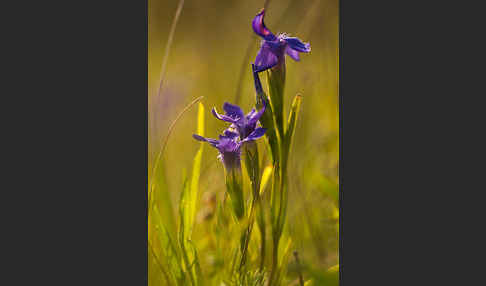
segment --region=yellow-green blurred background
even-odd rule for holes
[[[301,54],[301,62],[295,62],[287,56],[286,111],[297,92],[303,95],[302,107],[292,147],[289,170],[289,202],[287,226],[293,240],[293,248],[299,252],[301,262],[307,267],[305,274],[322,271],[338,263],[338,175],[339,141],[338,71],[338,5],[338,0],[271,0],[267,9],[265,19],[266,26],[274,33],[285,32],[311,44],[312,51],[308,54]],[[162,62],[170,29],[179,1],[173,0],[149,0],[148,84],[149,124],[149,170],[151,169],[169,125],[183,108],[196,97],[204,96],[202,102],[206,108],[206,137],[216,138],[226,125],[211,116],[210,109],[214,106],[220,110],[224,101],[234,103],[242,64],[247,63],[241,88],[240,105],[246,113],[254,106],[255,95],[250,64],[254,59],[259,48],[260,38],[253,34],[250,22],[263,6],[263,1],[209,0],[185,0],[175,32],[168,59],[165,81],[161,94],[157,96]],[[168,142],[163,162],[167,185],[173,205],[177,205],[180,195],[183,169],[191,170],[193,159],[199,146],[191,136],[196,130],[197,105],[179,120]],[[222,165],[217,161],[217,150],[208,146],[204,150],[200,186],[202,196],[207,192],[224,192],[225,188]],[[251,43],[250,58],[245,60],[246,50]],[[266,89],[266,75],[262,72],[261,79]]]

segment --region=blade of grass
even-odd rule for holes
[[[164,141],[159,151],[153,166],[150,179],[149,186],[149,199],[150,201],[152,191],[152,187],[155,174],[156,171],[161,158],[164,153],[168,140],[169,139],[176,124],[182,116],[184,114],[195,104],[200,101],[203,97],[202,95],[191,102],[180,112],[176,118],[171,124],[168,129],[168,131]]]
[[[162,260],[167,266],[171,275],[181,276],[181,273],[179,271],[180,267],[179,260],[179,254],[173,242],[173,239],[167,230],[162,221],[161,215],[156,205],[153,205],[153,214],[150,218],[149,223],[149,241],[153,247],[153,242],[159,242],[160,253],[159,253]],[[154,253],[157,253],[154,247]]]
[[[274,166],[270,165],[266,167],[264,169],[261,181],[260,190],[260,196],[262,196],[266,188],[266,186],[270,178],[272,173],[273,167]]]
[[[167,285],[171,286],[172,284],[169,279],[169,277],[167,273],[162,265],[160,261],[156,255],[152,245],[149,239],[148,243],[149,245],[149,249],[153,256],[159,268],[163,274],[165,279],[166,279]]]
[[[285,133],[284,139],[283,141],[285,153],[284,154],[284,161],[286,164],[288,157],[287,159],[290,149],[291,141],[293,136],[297,120],[301,105],[302,99],[302,95],[298,94],[294,97],[294,99],[292,103],[290,112],[288,120],[287,129]]]
[[[283,248],[279,251],[282,255],[281,254],[279,261],[279,265],[276,280],[276,285],[281,285],[283,279],[286,275],[287,271],[287,267],[289,259],[291,253],[290,249],[292,244],[292,239],[289,237],[285,237],[284,235],[284,242],[286,239],[286,244],[283,244],[279,246]]]
[[[185,179],[179,207],[180,213],[180,233],[179,240],[186,269],[193,285],[197,285],[201,279],[201,274],[196,247],[191,242],[192,233],[195,219],[197,202],[198,198],[199,182],[201,167],[202,155],[204,147],[204,143],[201,142],[193,163],[193,167],[190,184],[189,185]],[[198,106],[198,111],[197,134],[204,136],[204,106],[200,102]]]
[[[187,241],[186,236],[187,238],[186,230],[187,228],[185,224],[187,219],[186,218],[187,209],[186,208],[187,203],[186,203],[190,187],[188,185],[188,181],[185,170],[183,170],[183,185],[179,207],[179,219],[180,217],[179,235],[178,239],[182,255],[183,266],[182,270],[186,272],[190,279],[191,285],[195,286],[195,277],[190,265],[188,252],[187,251]]]
[[[192,175],[189,190],[183,198],[181,207],[183,207],[185,233],[186,235],[186,240],[191,238],[194,221],[196,213],[196,205],[198,197],[199,182],[203,149],[205,144],[202,141],[194,159]],[[204,106],[199,102],[198,113],[197,134],[204,136]]]

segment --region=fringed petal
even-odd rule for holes
[[[265,134],[266,130],[265,128],[259,127],[260,128],[256,128],[252,133],[248,135],[248,137],[241,141],[244,142],[255,140],[261,137]]]
[[[291,48],[289,47],[291,46],[287,46],[286,49],[287,56],[288,54],[292,59],[296,61],[300,61],[299,51],[298,53],[298,51]]]
[[[232,139],[238,137],[239,135],[239,134],[228,129],[227,128],[224,132],[224,136],[225,136]]]
[[[266,108],[266,104],[264,100],[264,104],[263,106],[258,112],[254,112],[247,118],[248,122],[248,124],[253,124],[257,122],[264,113]]]
[[[235,123],[237,120],[229,116],[220,114],[217,112],[215,108],[212,109],[212,114],[218,119],[226,122]]]
[[[227,116],[231,117],[235,121],[244,118],[244,114],[242,110],[239,106],[231,104],[227,102],[226,101],[223,105],[223,109],[225,110]]]
[[[311,44],[302,42],[301,40],[295,37],[287,37],[283,39],[287,42],[288,46],[294,50],[295,50],[299,52],[303,52],[307,53],[311,51],[310,45]]]
[[[213,147],[217,147],[218,143],[219,143],[218,140],[213,139],[209,138],[206,138],[196,134],[193,134],[193,138],[199,141],[202,141],[210,143]]]

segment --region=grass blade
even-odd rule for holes
[[[284,146],[285,144],[284,150],[286,150],[285,158],[286,157],[287,157],[289,152],[292,138],[294,133],[297,120],[301,105],[302,97],[299,93],[294,98],[294,99],[291,106],[290,114],[289,114],[287,130],[286,130],[284,138]]]
[[[163,60],[161,69],[159,86],[157,94],[159,97],[162,90],[163,84],[165,78],[166,70],[167,63],[170,50],[172,44],[173,38],[178,21],[180,15],[183,7],[184,1],[185,0],[180,0],[173,20],[167,43],[166,42],[165,52]]]
[[[260,196],[262,196],[266,188],[268,182],[271,176],[272,172],[273,166],[269,165],[270,166],[265,167],[262,177],[260,187]]]
[[[153,187],[153,183],[157,168],[162,156],[164,152],[169,138],[176,124],[181,117],[195,104],[200,101],[203,97],[204,96],[200,96],[188,104],[178,115],[174,121],[170,125],[166,136],[164,142],[161,146],[161,148],[158,153],[152,169],[149,185],[149,195],[148,193],[149,202],[150,202],[154,201],[151,199]]]
[[[202,155],[205,143],[201,142],[193,162],[193,167],[190,184],[189,185],[185,177],[182,191],[179,209],[180,213],[180,228],[179,241],[182,252],[182,255],[186,271],[191,281],[191,285],[198,285],[198,283],[201,279],[201,274],[196,248],[191,242],[192,235],[196,213],[199,189],[199,182],[201,167]],[[204,106],[199,102],[198,110],[197,134],[204,136]]]
[[[198,197],[199,184],[200,172],[201,168],[202,154],[204,145],[201,141],[199,149],[196,154],[193,164],[193,168],[190,187],[184,202],[186,205],[183,207],[185,208],[184,213],[185,218],[184,225],[186,227],[185,232],[189,240],[192,234],[192,230],[196,213],[196,205]],[[204,136],[204,108],[203,104],[199,103],[198,111],[197,134]]]

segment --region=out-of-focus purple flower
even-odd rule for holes
[[[240,168],[241,166],[240,160],[241,156],[241,147],[243,143],[255,140],[263,136],[265,132],[265,128],[257,128],[247,137],[242,140],[239,139],[239,134],[229,129],[225,130],[223,135],[219,135],[219,140],[208,138],[203,137],[193,133],[193,138],[199,141],[207,142],[212,146],[218,149],[219,153],[218,157],[223,163],[226,169],[230,170],[234,168]]]
[[[223,105],[223,109],[225,112],[225,114],[219,114],[214,107],[212,110],[213,115],[220,120],[232,123],[230,127],[237,131],[241,141],[247,141],[254,140],[264,135],[266,128],[256,127],[258,121],[265,111],[265,105],[258,111],[252,109],[246,116],[242,110],[239,106],[235,105],[225,102]]]
[[[301,40],[295,37],[289,37],[286,33],[279,34],[276,36],[264,25],[264,16],[265,12],[263,8],[255,17],[252,22],[252,27],[256,34],[263,38],[260,50],[257,55],[254,63],[256,67],[256,71],[259,72],[269,69],[280,63],[284,62],[286,54],[296,61],[300,60],[299,53],[303,52],[307,53],[311,51],[310,44],[302,42]]]

